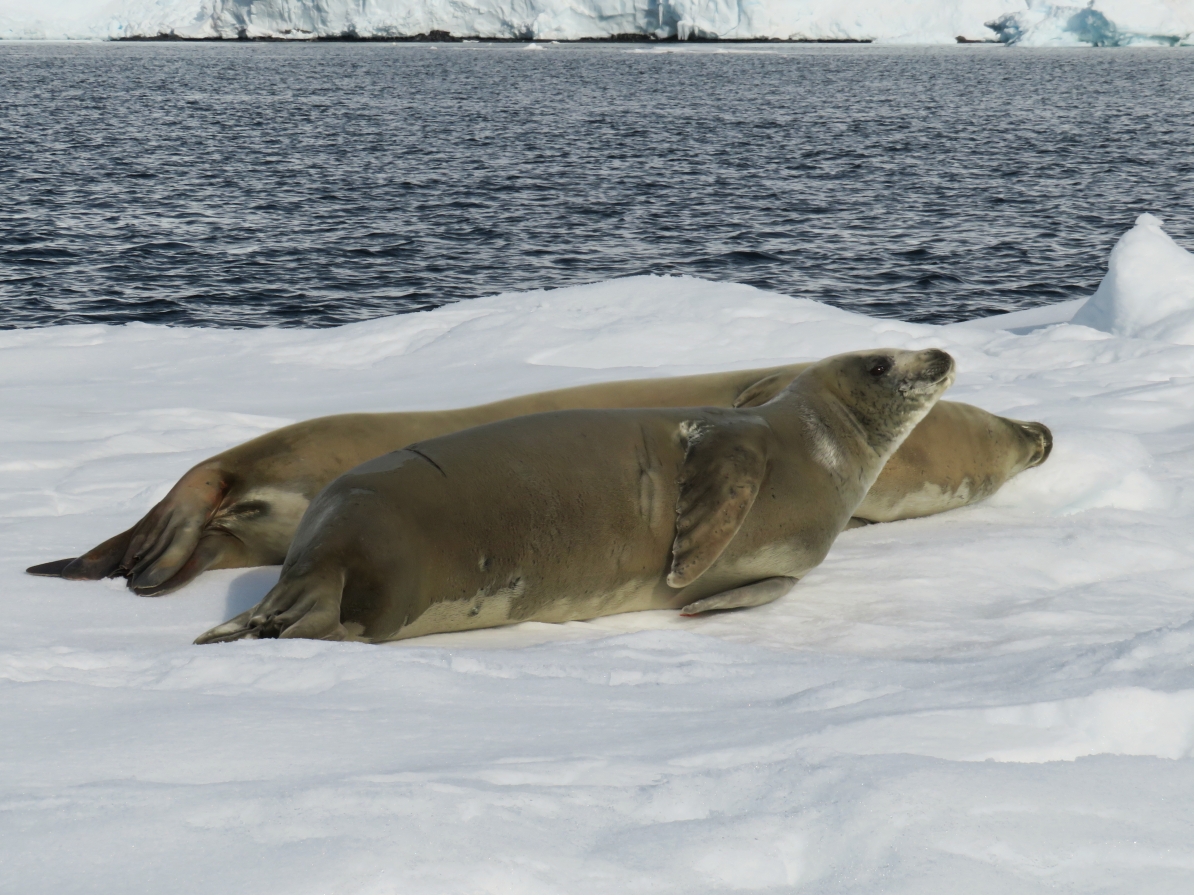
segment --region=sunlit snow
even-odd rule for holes
[[[1095,299],[944,327],[875,319],[738,285],[652,276],[485,299],[328,330],[201,330],[146,326],[76,326],[0,333],[5,421],[0,469],[0,556],[6,583],[0,629],[0,867],[5,891],[71,893],[695,893],[736,891],[936,893],[1185,892],[1194,873],[1194,549],[1194,367],[1192,258],[1145,215],[1117,246]],[[949,397],[1053,427],[1054,455],[984,503],[930,518],[847,531],[824,563],[775,605],[700,619],[645,612],[559,626],[532,624],[383,645],[263,641],[192,647],[191,638],[260,599],[278,570],[219,571],[164,599],[135,598],[117,582],[81,583],[24,576],[25,565],[74,553],[133,523],[196,460],[290,420],[343,411],[436,408],[583,382],[766,365],[883,345],[947,348],[961,369]]]

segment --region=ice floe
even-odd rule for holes
[[[0,565],[7,585],[0,609],[0,796],[5,888],[17,892],[307,893],[908,892],[1184,891],[1194,871],[1194,661],[1194,347],[1186,343],[1191,256],[1146,215],[1118,244],[1094,299],[943,327],[876,319],[743,286],[683,278],[640,277],[552,291],[510,294],[328,330],[209,330],[145,326],[71,326],[0,333],[5,426],[0,432]],[[559,626],[532,624],[377,646],[307,642],[249,642],[193,648],[190,638],[258,600],[277,577],[276,568],[214,572],[165,599],[135,598],[116,581],[80,583],[24,576],[26,564],[68,555],[130,525],[197,459],[293,419],[344,411],[444,407],[583,382],[766,365],[877,345],[945,347],[961,370],[949,397],[1054,428],[1055,453],[986,502],[939,516],[845,532],[824,563],[775,605],[699,619],[645,612]]]

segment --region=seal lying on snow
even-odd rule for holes
[[[781,367],[681,377],[603,383],[522,396],[476,407],[429,412],[351,414],[319,418],[286,426],[199,463],[137,524],[81,556],[31,567],[29,573],[81,580],[126,576],[133,591],[147,596],[164,594],[183,586],[203,570],[281,564],[308,503],[337,476],[366,461],[421,440],[512,417],[555,410],[712,406],[754,407],[771,399],[810,364],[796,364]],[[1051,435],[1044,425],[1005,419],[967,405],[941,401],[900,447],[854,514],[863,522],[882,522],[933,514],[987,497],[1021,470],[1042,463],[1051,448]]]
[[[839,355],[811,366],[769,402],[752,409],[700,408],[553,412],[520,417],[424,441],[366,463],[337,479],[316,497],[300,523],[277,584],[257,606],[198,638],[201,643],[260,637],[386,640],[527,621],[561,622],[636,610],[682,608],[685,613],[757,605],[775,600],[822,559],[894,451],[954,380],[954,362],[947,353],[934,349],[917,352],[886,350]]]

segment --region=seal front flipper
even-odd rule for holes
[[[740,414],[717,414],[710,411],[705,418],[684,421],[679,428],[679,435],[685,446],[685,454],[678,481],[679,493],[676,508],[676,534],[672,548],[673,559],[667,579],[668,586],[679,589],[693,583],[716,562],[740,528],[755,501],[768,467],[768,460],[775,437],[769,425],[759,416]]]
[[[786,388],[795,379],[796,371],[785,369],[766,376],[745,388],[732,403],[732,407],[737,409],[757,407],[768,402]]]
[[[775,601],[790,591],[797,582],[796,577],[774,577],[729,590],[695,601],[681,608],[680,612],[681,616],[694,616],[708,611],[752,607],[763,605]]]

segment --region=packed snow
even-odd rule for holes
[[[311,39],[330,36],[397,37],[446,33],[455,37],[564,40],[634,34],[659,38],[823,40],[858,40],[891,43],[939,44],[965,40],[999,40],[1027,45],[1085,45],[1174,44],[1194,42],[1194,0],[1098,0],[1082,5],[1051,4],[1040,0],[83,0],[81,0],[0,0],[0,39],[94,39],[143,37]]]
[[[909,893],[1188,892],[1194,873],[1194,434],[1193,259],[1147,214],[1121,240],[1093,299],[944,327],[876,319],[744,286],[681,278],[640,277],[554,291],[510,294],[328,330],[205,330],[147,326],[72,326],[0,333],[5,427],[0,432],[0,563],[6,583],[0,628],[0,876],[11,893],[522,893],[905,892]],[[136,598],[117,581],[82,583],[24,576],[25,565],[75,553],[132,524],[194,461],[286,422],[331,412],[437,408],[579,383],[793,362],[870,346],[945,347],[961,369],[950,398],[1052,426],[1057,446],[1045,466],[1023,473],[987,502],[934,517],[848,531],[823,564],[774,605],[698,619],[651,611],[563,625],[530,624],[381,645],[263,640],[195,648],[190,639],[257,601],[277,578],[277,568],[213,572],[168,598]]]

